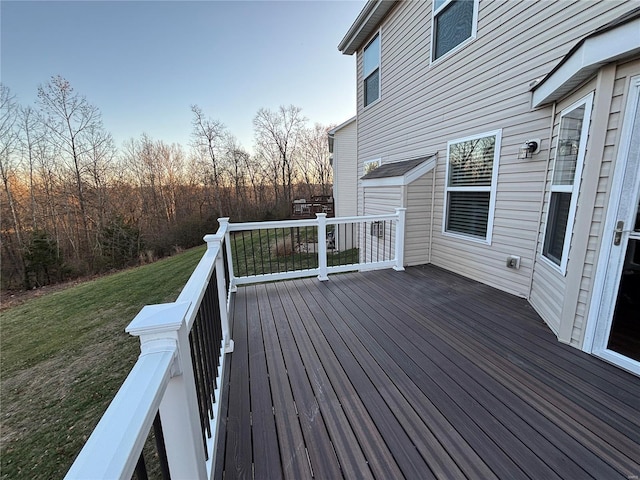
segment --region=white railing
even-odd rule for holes
[[[69,479],[94,479],[131,478],[135,469],[156,414],[160,415],[167,463],[172,478],[204,479],[213,477],[221,405],[220,398],[226,353],[234,351],[229,329],[229,301],[223,245],[229,219],[219,219],[220,227],[216,235],[206,235],[207,250],[176,301],[168,304],[145,306],[125,330],[141,339],[140,357],[65,477]]]
[[[228,266],[232,289],[239,285],[262,282],[316,276],[322,281],[327,280],[329,274],[351,271],[359,271],[386,268],[403,269],[405,222],[405,208],[397,208],[394,214],[328,218],[323,213],[317,214],[315,219],[262,222],[230,223],[226,236],[227,258],[232,258],[231,251],[235,249],[236,255]],[[349,255],[342,255],[346,249]]]
[[[141,454],[152,426],[161,430],[155,436],[165,439],[160,444],[158,453],[162,464],[167,466],[171,477],[177,479],[210,479],[214,475],[221,405],[220,398],[223,386],[226,354],[233,351],[229,319],[229,309],[232,291],[241,284],[318,275],[319,280],[327,280],[328,274],[348,271],[387,268],[403,270],[403,257],[405,209],[399,207],[394,214],[359,217],[326,218],[326,214],[318,214],[316,219],[274,222],[229,223],[227,218],[220,218],[218,233],[204,237],[208,248],[176,301],[166,304],[145,306],[125,330],[141,340],[141,355],[65,477],[69,479],[129,479],[143,461]],[[257,267],[256,256],[260,258],[261,268],[265,267],[265,254],[270,267],[276,266],[275,271],[233,276],[241,264],[240,258],[233,258],[232,251],[242,251],[244,270],[252,262]],[[286,245],[285,230],[291,249],[278,253],[278,241]],[[251,251],[251,262],[247,253],[247,242]],[[276,254],[273,259],[270,253],[273,248]]]

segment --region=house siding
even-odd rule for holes
[[[357,182],[357,121],[354,121],[335,131],[334,136],[333,158],[334,178],[334,191],[335,215],[340,217],[357,215],[357,192],[353,187]]]
[[[407,209],[406,216],[405,251],[404,264],[410,266],[424,264],[429,262],[429,256],[431,213],[432,194],[433,172],[429,172],[408,185],[405,205]]]
[[[581,189],[579,193],[576,220],[569,253],[569,260],[566,278],[539,257],[536,263],[531,292],[531,303],[559,337],[559,339],[577,347],[582,346],[595,278],[599,252],[601,243],[607,240],[603,231],[620,136],[621,121],[624,116],[623,108],[626,103],[630,77],[640,74],[640,60],[602,68],[598,76],[560,102],[554,124],[552,156],[555,155],[555,143],[561,110],[594,91],[594,114],[599,102],[607,114],[592,116],[584,169],[581,176]],[[551,167],[547,177],[546,192],[537,247],[538,257],[541,253],[548,201],[548,192],[552,171]],[[610,87],[605,79],[609,74],[613,75]],[[599,141],[593,138],[598,135],[602,137]]]
[[[553,175],[554,161],[561,114],[569,106],[596,90],[596,80],[594,79],[557,104],[556,114],[553,120],[553,135],[551,139],[550,157],[546,177],[540,222],[540,226],[537,232],[537,241],[535,265],[533,274],[530,298],[531,303],[554,332],[559,336],[563,311],[566,307],[567,288],[568,284],[566,275],[562,273],[553,265],[542,256],[542,252],[549,202],[549,192]],[[569,258],[567,266],[567,272],[576,267],[578,254],[573,246],[577,235],[574,229],[569,248]],[[587,149],[585,153],[585,167],[588,162],[598,161],[593,158],[593,153],[590,142],[591,134],[587,141]],[[585,168],[577,180],[582,183]],[[593,118],[589,133],[595,120]],[[576,210],[576,219],[579,214]],[[573,306],[575,312],[575,302]],[[580,197],[578,203],[580,206]]]
[[[364,160],[380,157],[383,163],[410,158],[424,152],[440,152],[440,161],[435,172],[436,181],[431,262],[522,297],[529,294],[539,228],[541,194],[546,182],[550,140],[551,106],[531,111],[530,83],[546,74],[581,37],[628,10],[629,6],[619,2],[533,2],[481,1],[479,5],[477,37],[456,52],[430,65],[429,57],[431,34],[431,2],[402,2],[390,12],[381,25],[381,98],[374,104],[362,109],[362,54],[358,53],[358,158]],[[503,129],[492,243],[487,245],[442,234],[442,226],[447,140]],[[519,146],[528,138],[541,138],[541,152],[526,160],[517,159]],[[553,305],[540,305],[541,314],[548,319],[560,310],[559,299]],[[508,255],[521,256],[521,267],[517,270],[505,268]],[[568,29],[563,24],[569,17],[577,27]],[[429,217],[431,207],[425,205],[423,217]],[[553,290],[552,281],[540,290]]]
[[[377,215],[395,213],[396,208],[404,207],[405,187],[399,186],[386,186],[384,187],[366,187],[363,194],[364,200],[363,204],[364,210],[364,215]],[[385,233],[382,240],[372,236],[369,231],[368,227],[361,231],[360,241],[361,251],[361,261],[369,261],[375,259],[380,259],[380,252],[385,249],[390,249],[390,253],[395,251],[395,241],[392,236],[390,244],[389,237],[392,233],[387,222],[385,229]]]
[[[603,241],[607,241],[606,234],[603,230],[609,198],[620,136],[620,131],[631,77],[640,74],[640,61],[633,61],[617,66],[609,108],[609,113],[606,124],[606,134],[594,203],[584,264],[581,277],[578,299],[574,318],[570,328],[570,344],[578,347],[582,346],[586,327],[586,319],[589,313],[589,306],[592,295],[600,246]]]

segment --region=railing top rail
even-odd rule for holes
[[[139,358],[65,477],[66,480],[81,480],[89,478],[131,478],[169,380],[171,369],[176,351],[176,346],[165,350],[144,354]]]
[[[205,236],[205,241],[207,241],[207,250],[199,262],[175,302],[189,302],[190,306],[187,312],[186,317],[187,324],[189,331],[193,322],[201,301],[214,269],[217,257],[222,254],[222,245],[226,233],[230,226],[227,218],[220,220],[220,226],[215,235]],[[211,241],[216,239],[220,242]]]
[[[313,219],[287,220],[276,221],[254,222],[230,223],[229,226],[229,231],[239,231],[272,228],[283,228],[294,227],[313,226],[317,225],[317,221],[314,217]]]
[[[240,231],[273,228],[283,228],[309,226],[317,226],[317,217],[310,219],[288,220],[256,222],[249,222],[229,223],[228,227],[228,231]],[[387,220],[395,219],[399,216],[396,213],[360,216],[340,217],[330,217],[326,218],[326,224],[337,224],[368,221]]]
[[[390,214],[385,214],[373,215],[361,216],[339,217],[327,218],[326,224],[331,224],[356,223],[369,221],[390,220],[396,219],[399,217],[395,212]]]

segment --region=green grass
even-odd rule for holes
[[[139,341],[124,332],[124,328],[144,305],[174,301],[205,250],[203,246],[153,264],[125,271],[31,300],[2,313],[0,345],[1,374],[0,395],[2,418],[0,474],[2,479],[46,479],[63,477],[136,360],[139,352]]]
[[[139,341],[124,332],[126,326],[144,305],[174,301],[204,252],[204,246],[150,265],[125,271],[27,301],[2,313],[0,344],[0,404],[2,419],[0,450],[0,479],[59,478],[63,477],[133,365],[139,353]],[[270,255],[272,266],[280,265],[280,271],[317,267],[317,253],[291,253],[279,256],[272,256],[273,235],[270,242],[248,233],[240,233],[233,244],[235,274],[267,273],[253,267],[263,259],[266,266]],[[328,265],[357,263],[358,249],[328,255]],[[302,242],[316,242],[315,227],[300,231]],[[290,229],[278,232],[279,238],[291,233]]]

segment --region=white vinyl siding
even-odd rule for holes
[[[476,36],[477,22],[478,0],[434,0],[433,5],[433,11],[432,44],[431,57],[433,61],[437,60],[455,50],[468,40],[472,39]]]
[[[549,204],[554,172],[552,167],[556,154],[560,132],[561,115],[593,92],[596,86],[596,81],[592,80],[570,96],[558,103],[555,117],[553,121],[553,135],[550,142],[551,150],[549,157],[549,167],[546,172],[544,185],[539,187],[545,192],[541,200],[543,203],[537,235],[536,247],[537,255],[531,284],[530,302],[556,335],[560,335],[562,313],[565,306],[568,293],[570,289],[565,274],[561,272],[557,265],[545,258],[542,254],[544,246],[544,239],[549,208]],[[570,250],[570,255],[567,262],[569,269],[572,264],[571,258],[577,254],[574,250]],[[575,314],[575,303],[572,308]],[[570,243],[568,248],[572,248]]]
[[[546,221],[546,225],[542,255],[559,268],[561,273],[565,275],[578,195],[587,142],[593,99],[593,93],[587,97],[580,100],[563,111],[560,116],[560,131],[557,139]]]
[[[334,180],[333,191],[335,206],[335,215],[339,217],[344,216],[352,216],[357,215],[357,185],[358,181],[357,170],[357,121],[354,121],[336,131],[334,135],[334,145],[333,160]]]
[[[408,266],[424,264],[428,263],[429,259],[429,247],[431,239],[430,227],[431,223],[431,214],[433,171],[424,175],[407,186],[405,205],[407,209],[406,214],[406,225],[404,257],[404,264]]]
[[[499,162],[501,131],[495,131],[448,142],[447,149],[445,200],[443,227],[443,233],[491,243],[491,236],[495,205],[495,197]]]
[[[394,213],[396,208],[403,206],[403,187],[393,186],[387,187],[370,187],[364,188],[364,215],[376,215]],[[361,248],[360,254],[361,260],[367,261],[380,259],[380,252],[385,250],[395,252],[395,241],[393,237],[389,238],[391,234],[388,220],[383,236],[379,237],[372,235],[371,227],[360,234],[359,244]]]
[[[640,60],[617,66],[611,100],[609,106],[609,115],[606,120],[605,137],[594,202],[589,229],[587,246],[581,274],[575,315],[570,334],[570,344],[577,346],[582,345],[585,332],[588,309],[592,297],[600,244],[608,238],[603,231],[614,167],[624,114],[624,107],[627,101],[628,87],[628,78],[640,74]]]
[[[438,63],[437,68],[430,66],[432,6],[426,2],[401,2],[394,8],[381,24],[381,67],[384,74],[384,94],[373,108],[363,108],[362,76],[362,55],[358,54],[358,156],[363,159],[382,158],[384,163],[411,158],[418,152],[441,152],[440,158],[444,160],[448,139],[462,137],[467,132],[481,132],[502,129],[502,142],[491,246],[462,240],[441,234],[446,162],[440,161],[436,168],[435,216],[433,230],[432,263],[515,294],[528,297],[540,221],[540,205],[544,188],[550,144],[549,134],[551,106],[532,110],[528,83],[547,74],[580,38],[628,10],[630,6],[617,2],[479,2],[476,40],[464,45],[464,54]],[[526,160],[517,158],[519,148],[528,138],[541,138],[541,152]],[[521,256],[520,269],[507,269],[504,264],[508,255]],[[566,29],[566,19],[575,18],[575,28]],[[359,201],[363,200],[360,188]]]

